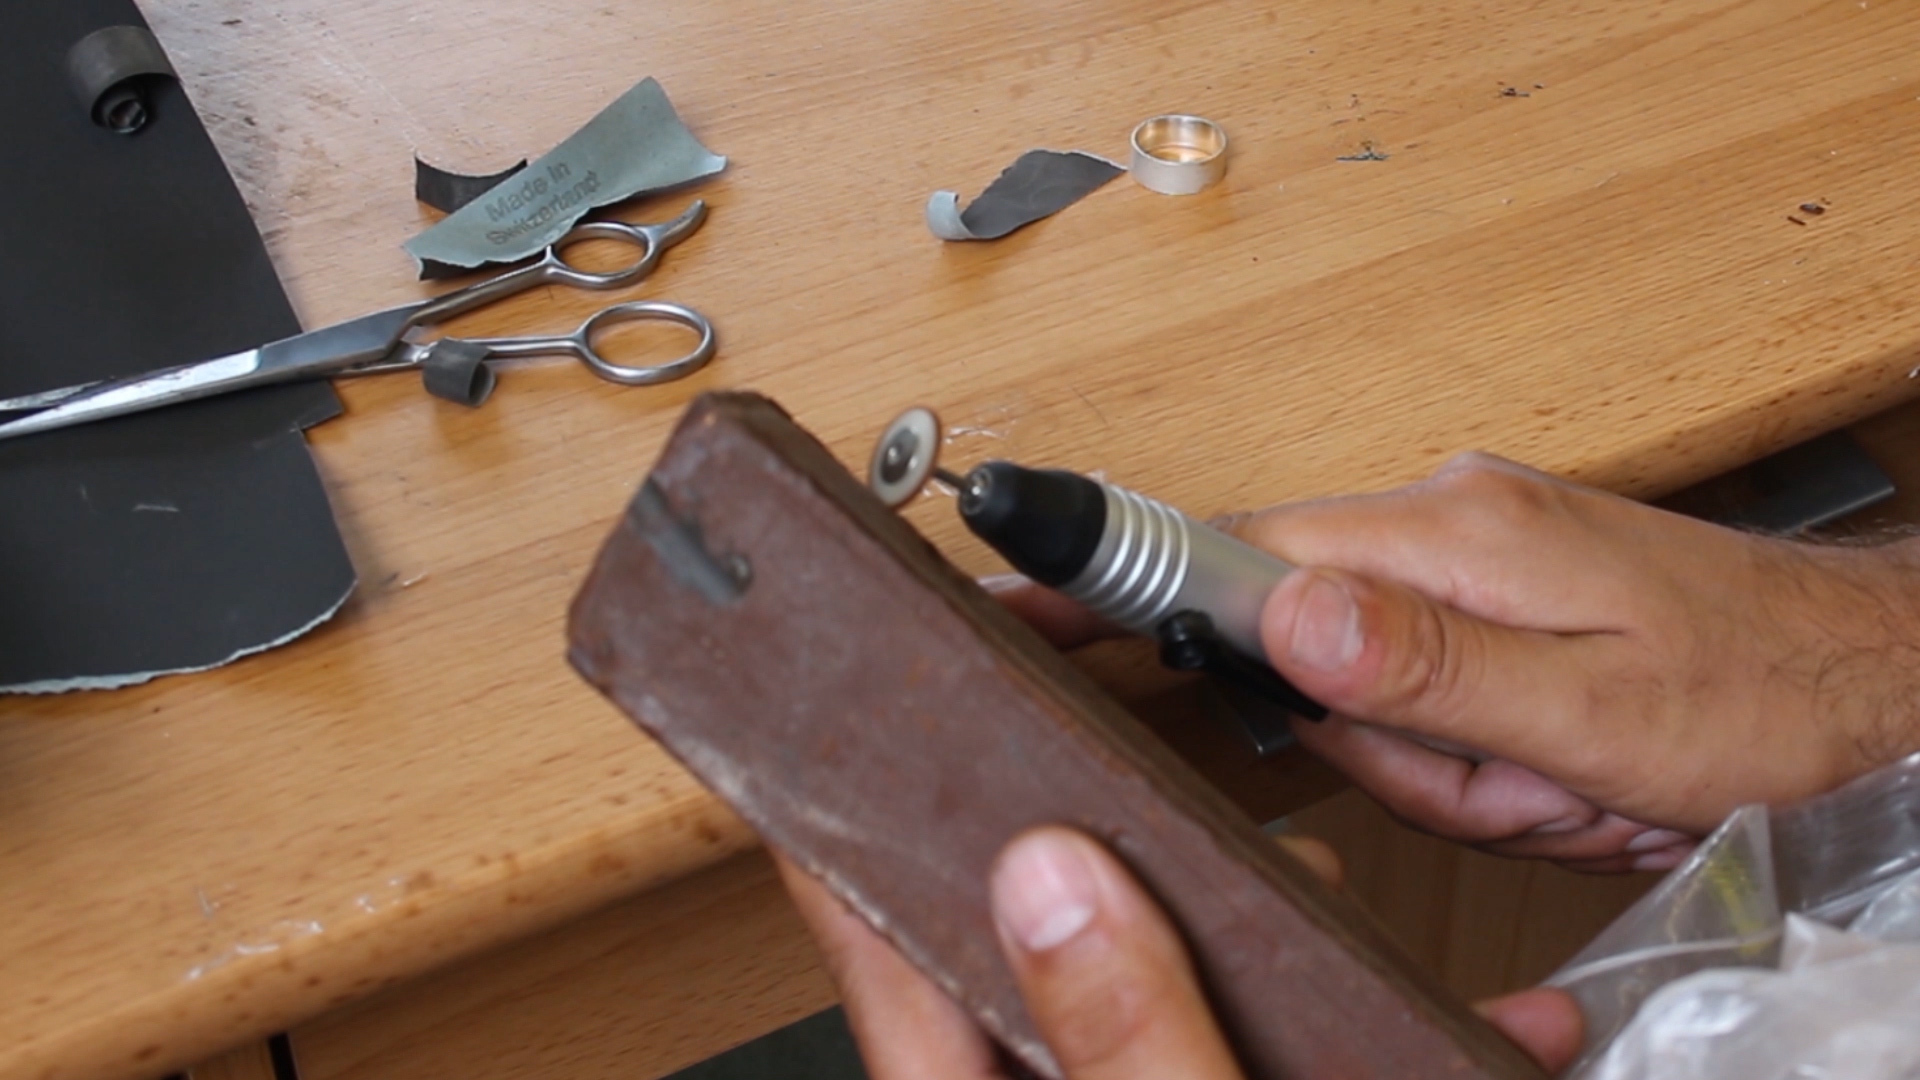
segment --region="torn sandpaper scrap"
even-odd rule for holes
[[[957,192],[936,191],[927,203],[925,214],[929,229],[942,240],[996,240],[1028,224],[1064,210],[1126,170],[1119,164],[1081,151],[1031,150],[1022,155],[964,210],[959,209]]]
[[[488,175],[466,175],[442,169],[427,162],[416,155],[414,160],[416,169],[415,190],[416,200],[450,215],[525,169],[529,162],[524,158],[500,172]]]
[[[447,214],[454,213],[526,168],[529,162],[524,158],[504,170],[488,175],[465,175],[438,168],[415,155],[415,196],[417,201]],[[472,268],[453,265],[433,260],[423,260],[420,265],[420,280],[437,280],[461,276],[472,272]]]
[[[548,246],[589,210],[645,192],[670,187],[719,172],[727,161],[704,147],[682,123],[659,83],[650,77],[633,87],[549,153],[406,243],[406,250],[421,261],[468,267],[523,258]]]

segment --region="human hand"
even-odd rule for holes
[[[1038,1029],[1068,1080],[1239,1080],[1240,1072],[1206,1004],[1179,936],[1128,872],[1101,845],[1073,830],[1049,826],[1024,833],[1006,847],[991,871],[989,894],[1001,945]],[[1010,1080],[1021,1073],[1007,1067],[988,1038],[952,1000],[811,877],[781,859],[781,875],[822,948],[872,1080]],[[1569,1064],[1581,1041],[1581,1016],[1571,998],[1557,990],[1535,989],[1482,1005],[1482,1014],[1553,1072]],[[1312,840],[1283,838],[1280,842],[1314,871],[1337,885],[1339,866],[1330,849]]]
[[[1264,612],[1263,637],[1275,668],[1339,715],[1321,724],[1295,723],[1298,737],[1402,818],[1432,832],[1507,855],[1547,857],[1582,870],[1662,869],[1675,865],[1700,835],[1744,802],[1782,803],[1824,791],[1920,746],[1920,564],[1910,545],[1870,548],[1823,547],[1732,531],[1566,483],[1499,458],[1468,454],[1425,481],[1387,493],[1286,506],[1239,518],[1229,528],[1301,567],[1277,587]],[[1431,748],[1406,736],[1467,748],[1475,760]]]

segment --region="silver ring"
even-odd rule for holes
[[[1137,125],[1131,135],[1131,174],[1138,183],[1152,191],[1170,195],[1195,194],[1219,180],[1225,175],[1227,159],[1227,135],[1221,127],[1210,120],[1191,115],[1171,114],[1150,118]]]

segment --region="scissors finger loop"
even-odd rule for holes
[[[665,251],[695,231],[705,219],[707,210],[704,200],[697,200],[672,221],[658,224],[638,225],[616,221],[588,221],[577,224],[545,254],[540,265],[547,280],[589,289],[607,289],[620,287],[650,276]],[[592,271],[572,265],[564,256],[566,248],[578,242],[592,239],[609,240],[637,246],[642,250],[632,263],[612,271]]]
[[[647,229],[612,221],[591,221],[578,224],[543,257],[542,268],[549,281],[586,289],[612,289],[640,280],[649,275],[660,259],[663,249]],[[582,241],[595,239],[614,241],[639,247],[640,253],[630,264],[608,271],[594,271],[578,267],[568,262],[564,254],[567,247]]]
[[[635,301],[611,306],[595,314],[582,325],[575,338],[578,356],[600,377],[624,385],[653,385],[685,377],[703,366],[715,355],[716,341],[712,324],[701,314],[683,305],[660,301]],[[693,349],[676,359],[658,365],[634,366],[610,362],[597,351],[595,338],[604,338],[606,332],[618,323],[653,320],[676,323],[695,331],[700,337]]]

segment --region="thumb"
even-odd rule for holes
[[[1008,958],[1035,1023],[1067,1080],[1136,1080],[1177,1076],[1186,1080],[1241,1080],[1242,1075],[1215,1021],[1178,932],[1130,874],[1104,848],[1087,836],[1061,827],[1042,827],[1015,838],[997,860],[989,883],[994,916]]]
[[[1473,617],[1401,586],[1327,568],[1301,568],[1289,574],[1268,599],[1262,617],[1263,642],[1273,666],[1303,691],[1344,716],[1458,742],[1524,763],[1566,746],[1590,697],[1582,639],[1504,626]]]

